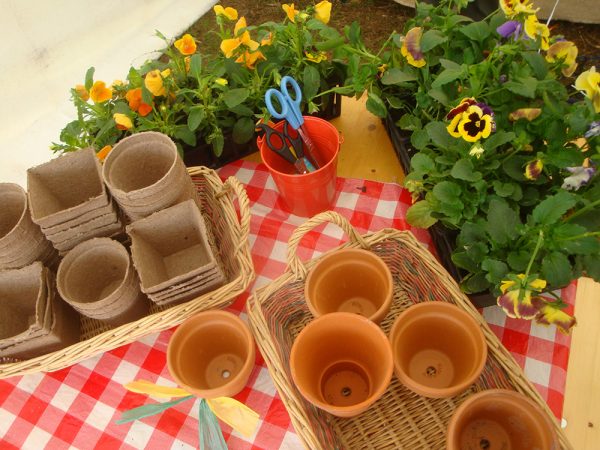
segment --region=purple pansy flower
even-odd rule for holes
[[[503,38],[507,38],[511,37],[516,40],[520,39],[522,32],[522,25],[520,22],[511,20],[506,22],[495,29]]]
[[[593,121],[595,122],[591,122],[588,130],[585,134],[584,136],[587,140],[588,139],[595,136],[600,136],[600,121]]]

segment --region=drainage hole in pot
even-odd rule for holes
[[[222,378],[226,379],[230,377],[231,376],[231,372],[228,370],[223,370],[221,374]]]
[[[433,366],[429,366],[428,368],[427,366],[426,372],[427,376],[435,376],[437,373],[437,369],[434,367]]]
[[[352,391],[350,387],[345,387],[341,389],[341,394],[343,397],[347,397],[351,395],[352,393]]]
[[[487,439],[481,439],[479,443],[480,448],[485,450],[490,448],[491,444],[490,443]]]

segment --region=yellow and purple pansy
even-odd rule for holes
[[[561,187],[567,190],[577,190],[581,187],[589,183],[592,178],[596,173],[596,169],[591,162],[590,158],[586,158],[581,166],[575,167],[567,167],[565,168],[571,175],[565,178]]]
[[[509,317],[515,318],[530,319],[534,318],[538,314],[538,309],[532,301],[532,292],[541,292],[546,286],[546,280],[528,277],[524,274],[519,274],[515,277],[514,275],[507,280],[503,280],[500,288],[502,295],[497,298],[497,303]]]
[[[508,17],[512,17],[522,13],[529,14],[534,14],[538,11],[534,9],[530,0],[500,0],[500,7],[504,13]]]
[[[482,138],[487,138],[495,129],[494,114],[490,107],[484,103],[478,102],[473,98],[464,98],[457,107],[453,108],[448,114],[446,118],[452,122],[446,127],[450,135],[457,138],[462,138],[468,142],[476,142]]]
[[[520,108],[510,113],[509,114],[508,119],[511,121],[516,121],[522,119],[529,121],[531,121],[539,117],[542,111],[540,108]]]
[[[549,50],[549,44],[550,32],[548,26],[539,22],[535,14],[531,14],[526,18],[524,25],[524,30],[526,35],[530,38],[534,40],[540,40],[540,45],[542,50]]]
[[[423,67],[426,63],[423,53],[422,54],[420,43],[423,31],[422,27],[414,27],[409,30],[404,38],[401,49],[401,54],[406,58],[408,63],[413,66],[418,68]]]
[[[538,179],[542,172],[543,166],[543,162],[538,159],[530,162],[526,165],[524,173],[525,178],[533,181]]]

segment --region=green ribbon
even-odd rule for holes
[[[200,450],[228,450],[228,448],[223,437],[221,429],[217,418],[205,400],[201,399],[199,406],[199,446]]]
[[[171,407],[190,399],[196,398],[192,395],[190,395],[172,401],[145,405],[123,412],[120,419],[115,422],[118,424],[122,424],[154,415],[162,412]]]

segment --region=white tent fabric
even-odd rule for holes
[[[61,129],[75,117],[75,110],[70,101],[70,89],[77,84],[83,84],[85,73],[90,66],[96,67],[95,78],[110,84],[113,80],[125,78],[131,65],[138,66],[148,59],[154,58],[164,42],[154,35],[156,29],[168,37],[177,36],[211,8],[216,1],[208,0],[63,0],[23,2],[16,0],[0,0],[0,27],[2,31],[0,83],[0,182],[14,182],[26,187],[26,169],[55,157],[48,147],[52,141],[57,141]]]

